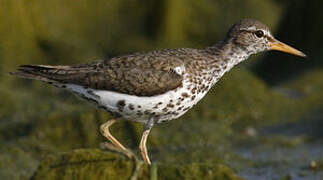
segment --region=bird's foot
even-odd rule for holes
[[[133,159],[134,163],[135,163],[134,168],[132,174],[130,178],[130,180],[137,180],[138,178],[138,176],[142,167],[144,163],[144,162],[140,160],[136,157],[136,158]]]
[[[108,142],[104,142],[100,144],[101,149],[107,150],[115,152],[122,154],[126,156],[130,159],[134,159],[136,160],[138,159],[136,155],[131,151],[127,149],[123,150],[124,149],[120,149],[116,147],[112,144]]]
[[[128,158],[133,160],[135,165],[134,164],[134,168],[132,174],[130,178],[130,180],[137,180],[138,178],[139,173],[144,162],[140,160],[139,159],[133,152],[127,149],[127,150],[120,149],[116,147],[112,144],[108,142],[104,142],[100,144],[101,149],[108,150],[110,151],[119,153],[128,157]]]

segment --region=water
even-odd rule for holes
[[[237,171],[238,175],[249,180],[287,179],[294,180],[323,180],[323,170],[322,166],[323,158],[323,117],[321,113],[307,118],[303,121],[267,127],[260,130],[255,140],[248,140],[246,144],[242,146],[236,145],[235,151],[242,159],[241,161],[230,163]],[[315,170],[309,166],[312,161],[319,163],[319,168]]]

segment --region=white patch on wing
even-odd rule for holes
[[[184,71],[185,73],[185,68],[183,64],[182,66],[178,66],[172,69],[178,74],[181,75],[183,75]]]

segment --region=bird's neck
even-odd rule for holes
[[[236,65],[245,60],[252,54],[245,49],[240,46],[234,45],[234,44],[230,42],[223,41],[205,49],[211,56],[213,56],[210,60],[209,65],[214,68],[214,72],[221,76],[226,72],[228,71]]]

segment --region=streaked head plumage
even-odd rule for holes
[[[295,55],[305,57],[305,54],[279,41],[275,39],[267,26],[257,20],[251,19],[243,19],[231,27],[226,37],[226,41],[245,50],[250,54],[254,54],[260,52],[270,50],[277,50],[281,51]]]

